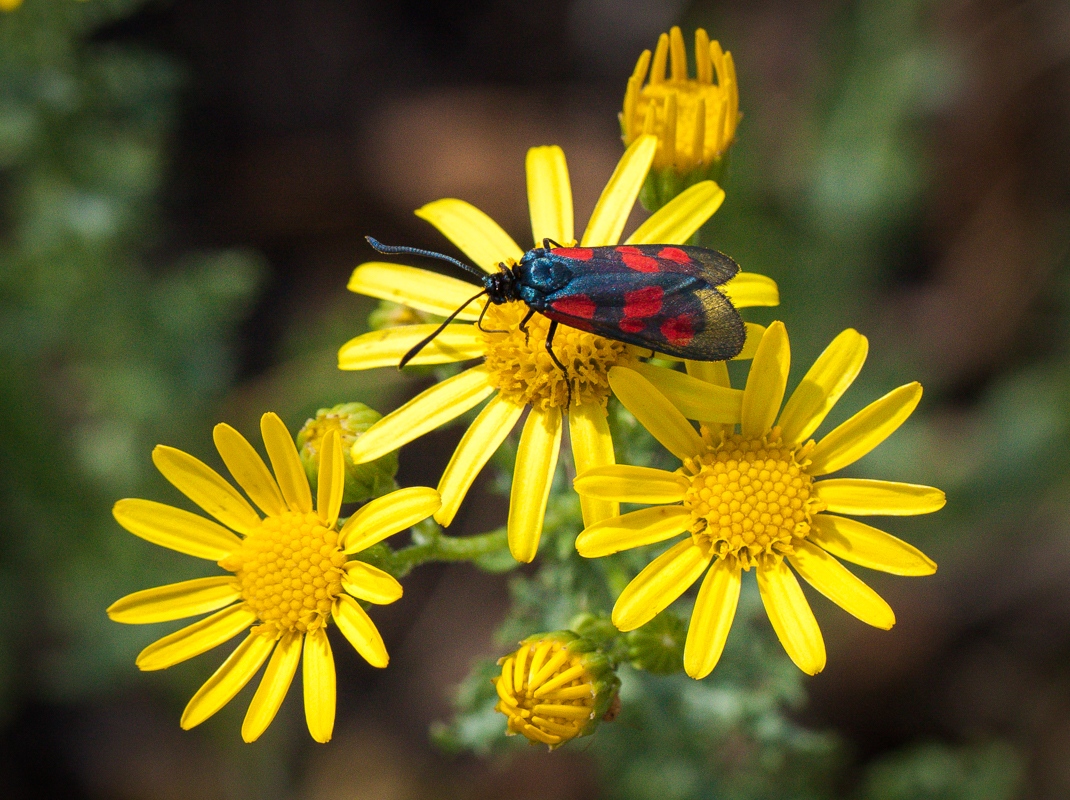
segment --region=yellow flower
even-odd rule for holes
[[[532,635],[524,640],[517,651],[500,659],[501,675],[491,679],[500,698],[494,709],[507,717],[506,735],[522,734],[532,743],[546,744],[552,750],[570,740],[593,733],[617,696],[620,681],[607,657],[589,641],[568,630]]]
[[[409,363],[438,364],[481,358],[483,362],[427,390],[371,427],[351,448],[355,463],[370,461],[425,434],[491,398],[465,434],[439,482],[443,505],[434,518],[449,526],[474,479],[529,406],[515,466],[508,524],[509,547],[517,561],[530,562],[537,552],[550,485],[557,463],[569,393],[565,379],[544,348],[549,320],[538,314],[529,322],[527,336],[517,328],[528,307],[518,302],[489,306],[481,330],[474,324],[451,324]],[[567,409],[572,451],[577,471],[615,462],[605,408],[610,391],[607,375],[613,366],[637,364],[637,348],[561,325],[554,340],[554,351],[570,368],[572,406]],[[418,268],[374,261],[357,267],[348,285],[352,291],[444,316],[465,304],[480,287]],[[535,147],[527,155],[527,183],[533,239],[540,244],[545,237],[566,245],[574,242],[572,193],[564,153],[557,147]],[[524,253],[511,237],[485,214],[462,200],[442,199],[417,210],[417,215],[430,222],[481,268],[493,274],[500,264],[517,262]],[[656,138],[642,136],[626,151],[601,196],[580,241],[583,246],[617,245],[655,153]],[[725,193],[714,183],[708,180],[690,188],[639,226],[625,242],[683,244],[720,206]],[[434,324],[402,326],[375,331],[353,339],[340,349],[338,366],[346,371],[396,365],[405,353],[434,330]],[[723,288],[736,307],[777,304],[777,285],[765,276],[741,272]],[[615,502],[584,500],[582,510],[588,524],[620,513]],[[458,318],[470,323],[478,317],[482,305],[473,302]]]
[[[782,322],[768,327],[755,353],[743,394],[740,433],[719,424],[703,424],[698,433],[686,418],[705,419],[699,400],[682,411],[643,377],[630,371],[611,372],[610,380],[619,399],[664,446],[684,463],[676,472],[622,465],[597,468],[577,477],[574,488],[583,496],[655,505],[587,527],[575,543],[582,556],[595,557],[688,535],[642,570],[617,599],[611,619],[623,631],[639,628],[672,603],[710,568],[698,592],[686,640],[684,662],[687,673],[697,679],[710,673],[719,659],[735,613],[743,571],[754,569],[763,603],[777,636],[797,667],[812,675],[823,670],[826,652],[819,627],[789,564],[814,588],[864,622],[888,630],[895,622],[890,606],[835,558],[898,575],[928,575],[937,566],[916,548],[876,528],[840,515],[909,515],[935,512],[945,504],[944,492],[931,487],[867,479],[815,479],[848,466],[875,448],[907,419],[919,401],[923,390],[917,382],[899,387],[854,415],[815,443],[810,437],[859,372],[869,349],[866,338],[850,328],[839,335],[819,357],[780,412],[789,370],[789,340]],[[713,384],[728,385],[723,363],[688,366]]]
[[[185,730],[199,724],[223,707],[250,681],[265,661],[269,662],[241,728],[245,742],[255,741],[269,725],[283,701],[302,656],[305,715],[311,736],[320,743],[331,740],[335,713],[335,673],[332,653],[325,629],[332,619],[357,651],[373,666],[385,667],[389,661],[385,646],[373,622],[355,598],[377,604],[391,603],[402,597],[402,586],[385,571],[349,557],[430,516],[440,506],[439,496],[433,489],[418,487],[398,490],[366,504],[336,530],[344,483],[343,453],[337,431],[325,435],[320,458],[316,505],[294,442],[280,418],[271,412],[262,417],[261,430],[275,477],[243,435],[224,423],[214,427],[214,442],[231,475],[264,514],[263,518],[229,482],[198,459],[172,447],[156,446],[152,459],[165,478],[219,523],[181,509],[143,499],[123,499],[114,506],[114,517],[130,533],[173,550],[217,562],[231,574],[192,580],[137,592],[115,602],[107,611],[112,620],[125,623],[151,623],[181,619],[209,612],[216,612],[153,643],[140,652],[136,662],[141,670],[160,670],[199,655],[248,630],[248,635],[189,702],[180,721]]]
[[[626,146],[645,134],[655,134],[659,140],[651,179],[658,177],[671,183],[670,173],[687,177],[680,185],[687,185],[703,178],[717,176],[709,167],[718,166],[733,142],[740,119],[738,89],[734,64],[731,54],[723,51],[717,41],[710,41],[705,30],[697,29],[695,35],[696,77],[689,80],[684,40],[680,28],[674,26],[668,35],[662,33],[652,58],[649,50],[643,52],[628,83],[621,115],[623,139]],[[674,193],[660,193],[658,207]]]

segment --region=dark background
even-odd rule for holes
[[[249,798],[598,797],[598,778],[582,746],[497,763],[438,754],[427,741],[427,724],[449,714],[448,693],[475,657],[497,651],[491,636],[507,602],[507,578],[461,567],[423,567],[406,580],[404,600],[377,613],[393,662],[379,673],[337,647],[340,697],[335,742],[324,748],[307,739],[295,691],[262,741],[245,747],[237,737],[245,697],[190,734],[176,724],[185,700],[217,664],[213,654],[162,673],[138,674],[132,655],[161,633],[107,623],[102,608],[125,592],[195,575],[196,566],[129,538],[107,514],[115,498],[134,494],[171,502],[176,494],[150,472],[149,449],[159,440],[210,459],[210,424],[223,419],[250,433],[261,411],[277,409],[294,430],[316,407],[357,398],[386,411],[420,386],[391,372],[337,373],[336,347],[363,329],[370,305],[343,290],[352,267],[371,256],[362,236],[442,250],[444,239],[410,212],[444,195],[473,201],[524,244],[528,227],[522,164],[527,147],[555,142],[566,149],[580,229],[622,150],[616,116],[634,60],[671,25],[704,26],[737,60],[743,118],[713,236],[747,269],[777,278],[785,305],[760,319],[787,319],[795,353],[794,380],[836,331],[850,324],[870,336],[872,356],[856,404],[916,377],[927,389],[918,417],[881,450],[887,476],[946,487],[950,506],[931,520],[894,528],[941,563],[934,578],[873,580],[898,613],[893,633],[877,632],[817,605],[831,655],[799,719],[843,738],[842,795],[865,792],[867,770],[920,748],[996,748],[1015,775],[1013,797],[1070,797],[1070,372],[1067,253],[1070,229],[1070,7],[1058,0],[685,3],[594,0],[430,2],[183,0],[139,4],[30,0],[4,19],[7,81],[0,106],[3,437],[0,684],[0,796],[19,798]],[[401,484],[434,484],[460,432],[454,428],[425,438],[402,453]],[[76,206],[65,236],[48,238],[62,192],[112,199],[126,217],[102,233],[93,204]],[[489,494],[463,511],[460,532],[478,532],[504,519],[502,501]],[[19,140],[13,108],[24,100],[41,121]],[[73,42],[69,54],[26,35],[35,24]],[[55,100],[65,73],[79,101]]]

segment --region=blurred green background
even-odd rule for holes
[[[0,798],[475,798],[714,797],[692,768],[711,758],[725,772],[752,770],[754,741],[706,740],[688,728],[688,708],[763,722],[766,706],[788,705],[809,762],[799,768],[776,749],[760,749],[766,773],[822,776],[818,784],[778,784],[776,797],[966,800],[1070,798],[1070,7],[1062,0],[994,0],[687,2],[683,0],[255,1],[30,0],[0,18]],[[406,580],[406,597],[376,615],[393,660],[381,673],[339,648],[339,721],[330,746],[312,745],[293,695],[260,743],[240,744],[241,699],[192,733],[178,729],[181,707],[218,662],[213,654],[161,673],[138,673],[132,659],[161,630],[110,624],[102,610],[125,592],[198,575],[198,564],[126,535],[110,517],[111,503],[127,495],[175,502],[177,495],[151,468],[150,447],[167,442],[214,463],[209,428],[222,419],[251,435],[260,412],[277,409],[294,431],[318,407],[356,399],[386,411],[423,384],[394,372],[338,373],[336,347],[363,329],[370,304],[344,292],[349,270],[371,255],[362,236],[440,249],[448,245],[410,211],[440,196],[459,196],[485,209],[522,243],[529,238],[522,169],[527,147],[556,142],[567,151],[580,222],[585,219],[621,151],[616,114],[634,59],[672,24],[704,27],[736,57],[744,115],[712,241],[745,267],[777,278],[785,305],[749,318],[788,322],[796,380],[834,334],[849,325],[870,336],[871,358],[833,422],[902,382],[921,379],[927,395],[907,426],[858,466],[858,473],[942,486],[950,501],[942,513],[886,526],[931,554],[941,566],[931,579],[867,577],[897,610],[893,632],[873,631],[815,598],[830,653],[825,673],[755,694],[748,708],[717,707],[718,672],[701,684],[666,680],[665,718],[549,755],[537,749],[505,761],[443,755],[428,742],[428,724],[450,715],[449,694],[476,658],[501,652],[491,637],[508,604],[508,579],[461,566],[422,568]],[[461,430],[429,435],[402,453],[401,484],[435,483]],[[626,783],[604,769],[631,739],[656,740],[657,725],[676,725],[678,740],[636,756]],[[459,532],[482,531],[504,520],[503,500],[487,490],[461,513]],[[774,796],[754,786],[733,796]]]

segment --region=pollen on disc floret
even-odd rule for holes
[[[339,546],[337,530],[326,528],[316,513],[290,512],[265,518],[259,527],[245,538],[240,549],[220,562],[221,566],[234,572],[239,580],[243,599],[257,614],[261,623],[253,632],[281,634],[291,632],[307,633],[324,626],[330,617],[333,601],[342,590],[341,579],[347,557]]]
[[[523,302],[511,302],[489,307],[483,321],[486,360],[491,382],[504,398],[519,405],[533,405],[542,409],[566,407],[569,399],[568,382],[572,384],[572,404],[596,402],[604,406],[610,394],[608,373],[612,366],[632,364],[636,360],[630,345],[562,325],[558,326],[552,344],[555,355],[568,369],[568,380],[553,361],[545,347],[550,321],[539,313],[534,315],[526,322],[527,334],[519,330],[519,325],[529,310]]]
[[[794,552],[793,543],[806,538],[809,533],[812,516],[824,507],[812,496],[813,480],[806,470],[813,441],[798,447],[783,444],[778,427],[758,438],[732,434],[713,444],[710,432],[704,428],[703,435],[710,447],[706,452],[684,462],[683,472],[691,480],[683,501],[692,513],[692,536],[697,544],[722,559],[735,559],[745,571],[767,559],[778,559]]]

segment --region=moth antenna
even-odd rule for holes
[[[475,295],[452,313],[428,336],[419,342],[406,353],[399,362],[398,367],[399,370],[403,368],[425,347],[444,330],[446,326],[452,322],[471,302],[486,294],[486,289]]]
[[[446,261],[474,274],[482,278],[486,277],[485,273],[478,269],[447,255],[427,250],[404,246],[393,246],[385,245],[370,236],[365,236],[366,240],[378,253],[391,255],[400,254],[411,254]]]

